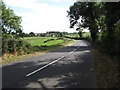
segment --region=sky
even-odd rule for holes
[[[69,28],[70,24],[69,19],[67,16],[67,10],[69,10],[69,7],[74,4],[75,0],[3,0],[3,1],[7,6],[8,7],[14,10],[14,11],[17,16],[21,16],[22,18],[22,22],[21,24],[23,28],[23,32],[27,33],[31,32],[38,33],[43,33],[49,31],[58,31],[62,32],[65,31],[69,32],[73,32],[77,31],[75,29],[71,29]]]

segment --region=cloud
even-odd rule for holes
[[[40,31],[42,32],[52,30],[56,31],[61,30],[69,29],[69,22],[67,18],[66,19],[67,12],[66,14],[66,9],[62,8],[58,8],[46,7],[48,8],[40,9],[39,10],[39,11],[35,9],[35,13],[29,13],[20,15],[22,16],[24,21],[27,21],[26,25],[24,25],[24,30],[28,30],[37,32]]]
[[[54,2],[72,2],[76,0],[74,0],[51,0]]]
[[[65,16],[67,16],[67,12],[66,12],[69,7],[68,8],[64,7],[57,7],[49,5],[49,3],[38,3],[37,0],[4,0],[4,1],[8,6],[9,4],[14,11],[14,6],[15,7],[17,8],[15,12],[17,12],[17,16],[18,15],[22,17],[22,21],[23,31],[28,33],[31,32],[37,32],[35,33],[50,31],[50,30],[55,31],[69,31],[70,33],[69,25],[69,21],[67,17]],[[27,12],[22,12],[18,10],[21,8],[25,8],[23,10]],[[31,11],[28,12],[26,9],[30,9]],[[68,1],[70,0],[66,0],[64,1]],[[73,30],[70,32],[74,31],[76,30]],[[60,0],[56,0],[58,1]]]
[[[39,4],[35,3],[38,1],[36,0],[3,0],[6,4],[11,6],[23,8],[31,8],[36,7],[34,6]],[[46,3],[40,3],[39,5],[41,6],[46,5]]]

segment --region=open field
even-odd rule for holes
[[[82,33],[83,37],[89,37],[90,35],[90,33],[88,32],[84,32]]]
[[[65,34],[66,37],[75,38],[80,38],[79,34],[77,32],[76,34],[66,35]],[[82,37],[85,38],[90,36],[90,33],[88,32],[82,32]]]
[[[25,40],[29,40],[40,39],[44,40],[51,39],[57,39],[57,37],[24,37],[20,39]]]
[[[55,44],[63,43],[65,41],[63,40],[55,40],[47,42],[43,44],[40,45],[46,46],[57,45]]]
[[[70,35],[64,35],[67,37],[75,38],[79,38],[79,35],[77,34],[72,34]]]
[[[49,46],[57,44],[64,42],[64,40],[62,39],[60,39],[56,37],[25,37],[22,39],[30,43],[32,47],[33,46]],[[50,40],[51,41],[48,41],[46,40]],[[53,40],[51,40],[51,39],[52,39]],[[48,42],[45,42],[46,41]]]

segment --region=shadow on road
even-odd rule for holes
[[[24,87],[25,88],[38,88],[36,87],[43,89],[43,90],[47,90],[48,87],[48,89],[51,88],[56,88],[60,87],[65,88],[94,88],[95,86],[95,79],[93,67],[93,63],[91,63],[90,58],[91,57],[87,56],[88,55],[90,54],[88,53],[89,52],[85,53],[85,55],[79,56],[74,56],[76,59],[73,60],[69,58],[69,59],[64,58],[63,60],[58,62],[54,64],[48,68],[45,69],[41,71],[36,73],[33,75],[29,77],[27,77],[19,83],[16,84],[18,85],[12,85],[17,87],[16,88]],[[67,63],[66,61],[67,59]]]
[[[28,77],[26,77],[26,73],[29,73],[45,65],[45,63],[43,62],[23,62],[17,63],[12,66],[8,67],[3,69],[3,87],[16,88],[41,88],[42,90],[46,90],[50,88],[87,88],[94,88],[96,87],[95,78],[92,59],[91,54],[90,52],[82,52],[82,53],[78,55],[79,54],[73,54],[69,56],[68,56],[54,64]],[[68,48],[67,46],[65,50],[61,49],[53,52],[59,52],[71,52],[68,50],[71,50],[77,48],[77,46],[69,46]],[[90,47],[88,46],[81,46],[80,48],[75,51],[75,53],[79,51],[83,51],[90,50]],[[19,80],[17,80],[15,79],[19,77]],[[51,60],[55,60],[57,58],[55,58]],[[9,73],[10,77],[6,75],[8,75]],[[49,61],[51,61],[50,58]],[[46,61],[48,61],[47,59]],[[39,63],[41,64],[38,64]],[[11,70],[13,71],[10,71]],[[12,82],[14,83],[11,83]]]
[[[80,51],[90,50],[91,47],[89,46],[80,46],[78,50],[77,47],[78,49],[78,46],[67,46],[64,51],[64,47],[63,49],[58,49],[60,50],[52,51],[56,53],[57,52],[68,52],[68,53],[74,50],[75,49],[77,49],[75,52]]]

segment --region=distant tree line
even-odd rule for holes
[[[63,36],[68,34],[68,32],[64,32],[52,31],[48,31],[50,32],[42,33],[36,33],[32,32],[28,33],[23,33],[23,37],[63,37]]]

